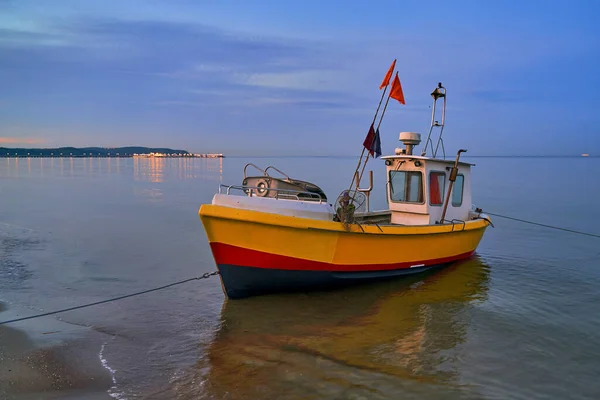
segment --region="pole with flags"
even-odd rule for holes
[[[365,149],[369,150],[366,157],[361,171],[358,177],[357,188],[362,177],[370,155],[375,158],[377,158],[382,154],[381,147],[379,129],[386,111],[390,98],[395,99],[405,106],[405,101],[401,84],[398,76],[398,72],[396,72],[389,95],[387,99],[376,129],[374,129],[372,124],[363,144],[363,155],[364,153]],[[360,160],[359,161],[359,168],[360,166]],[[358,170],[358,167],[355,174]],[[375,118],[373,122],[375,122]]]
[[[394,59],[381,84],[379,88],[380,90],[384,88],[375,114],[368,134],[363,144],[363,148],[359,159],[358,164],[353,175],[352,180],[350,186],[350,191],[355,183],[355,178],[357,175],[359,169],[366,150],[367,150],[367,145],[366,147],[367,139],[375,135],[374,126],[378,114],[385,95],[396,64],[396,59]],[[356,183],[358,188],[359,183],[358,180]],[[367,156],[368,159],[368,153]]]

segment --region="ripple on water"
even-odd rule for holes
[[[4,290],[8,291],[25,287],[28,281],[33,275],[32,271],[23,259],[27,251],[39,249],[41,241],[37,238],[17,236],[12,232],[7,232],[4,229],[0,234],[0,290]]]

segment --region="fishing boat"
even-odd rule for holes
[[[442,138],[446,109],[446,89],[440,83],[431,94],[433,101],[431,125],[421,155],[415,154],[415,149],[421,142],[421,134],[414,132],[401,132],[399,138],[403,145],[391,155],[381,157],[385,166],[385,174],[382,179],[386,187],[387,209],[371,211],[368,204],[373,185],[373,173],[369,172],[369,188],[360,188],[361,180],[367,160],[380,154],[379,128],[375,131],[372,124],[349,189],[342,192],[332,205],[320,187],[313,183],[293,178],[273,166],[263,169],[253,164],[245,165],[241,185],[220,185],[210,204],[201,205],[199,212],[220,276],[224,293],[232,299],[277,292],[320,290],[364,282],[394,278],[445,266],[473,255],[492,220],[472,205],[471,184],[471,164],[460,160],[462,149],[457,152],[455,159],[447,159]],[[436,120],[436,104],[442,102],[441,119]],[[434,131],[438,136],[435,147],[432,135]]]

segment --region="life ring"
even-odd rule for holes
[[[257,196],[262,197],[267,197],[270,191],[269,190],[270,184],[269,186],[269,181],[265,179],[259,179],[256,185],[256,192]]]

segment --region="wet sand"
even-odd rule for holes
[[[9,400],[48,399],[112,399],[107,393],[112,384],[111,374],[102,365],[99,358],[100,345],[97,340],[87,340],[83,339],[69,340],[49,346],[39,346],[23,331],[13,328],[9,325],[1,325],[0,330],[0,398]],[[0,320],[6,307],[0,302]],[[47,335],[60,335],[60,332],[49,331]]]

